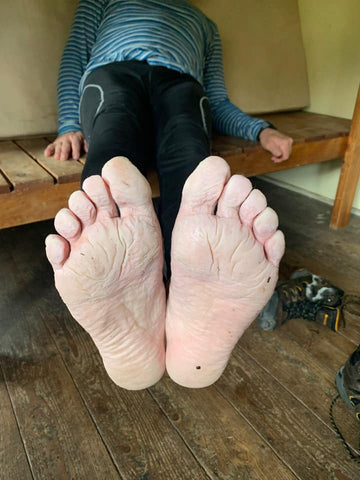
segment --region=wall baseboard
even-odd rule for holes
[[[267,177],[266,175],[261,175],[257,177],[269,183],[271,183],[278,186],[295,192],[325,203],[333,207],[334,200],[330,198],[323,196],[302,188],[293,185],[287,182]],[[360,209],[353,207],[351,213],[357,216],[360,216]]]

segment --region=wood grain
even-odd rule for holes
[[[313,141],[328,138],[336,138],[341,136],[348,137],[351,126],[351,120],[337,117],[302,111],[295,112],[283,112],[272,114],[260,115],[263,119],[272,123],[276,126],[278,130],[289,135],[294,139],[294,143]]]
[[[258,435],[243,416],[236,413],[226,400],[212,387],[201,389],[187,389],[185,393],[183,388],[175,384],[169,377],[165,376],[161,382],[151,388],[152,394],[161,407],[167,417],[180,433],[198,461],[211,478],[224,480],[248,478],[253,479],[279,479],[296,478],[290,470],[275,455],[266,438]]]
[[[334,381],[336,371],[354,348],[360,323],[355,318],[336,334],[320,326],[303,321],[292,321],[273,332],[260,332],[254,324],[241,341],[222,380],[209,389],[191,391],[177,386],[166,378],[148,392],[127,392],[117,388],[107,377],[93,343],[76,322],[70,318],[53,287],[52,272],[44,257],[43,246],[45,236],[54,229],[50,221],[0,232],[2,249],[10,258],[1,257],[0,279],[2,287],[0,302],[1,327],[0,357],[27,452],[35,466],[34,478],[54,478],[54,471],[61,473],[56,478],[72,478],[58,466],[79,459],[79,471],[86,456],[80,436],[86,435],[84,411],[80,409],[80,420],[72,418],[77,412],[71,399],[76,397],[75,388],[99,435],[122,478],[180,480],[232,478],[262,478],[269,473],[264,459],[273,454],[293,478],[356,479],[359,475],[344,457],[343,447],[332,431],[328,415],[329,404],[336,392]],[[281,227],[285,232],[288,249],[281,267],[282,275],[286,277],[297,267],[305,266],[342,288],[360,293],[360,245],[358,239],[360,218],[352,217],[348,227],[339,231],[329,230],[327,225],[331,209],[328,205],[254,178],[254,185],[265,193],[271,206],[279,213]],[[334,410],[335,418],[346,439],[358,446],[358,426],[353,416],[339,401]],[[64,402],[69,412],[64,414],[57,405]],[[48,381],[49,371],[54,372],[55,380]],[[104,478],[91,473],[87,478]],[[64,443],[55,446],[60,437]],[[66,453],[71,460],[65,463]],[[36,438],[42,435],[42,443]]]
[[[259,143],[233,137],[219,135],[215,133],[212,143],[212,153],[221,156],[229,163],[233,173],[242,174],[249,177],[342,157],[345,153],[351,124],[349,120],[306,112],[287,112],[264,115],[263,118],[273,123],[281,130],[294,138],[294,143],[292,155],[288,161],[277,164],[271,161],[271,156],[268,152],[264,151]],[[79,183],[81,171],[86,159],[85,153],[78,161],[59,162],[51,158],[44,158],[43,151],[46,143],[54,138],[38,139],[30,138],[15,141],[50,173],[57,183]],[[48,190],[45,194],[49,204],[49,210],[43,204],[37,208],[28,209],[22,202],[26,204],[26,199],[16,199],[19,211],[13,208],[5,221],[0,221],[0,228],[4,226],[13,226],[28,222],[51,218],[55,215],[58,205],[64,205],[67,200],[64,196],[60,198],[61,192]],[[24,157],[12,146],[11,142],[2,142],[2,146],[6,149],[6,156],[1,157],[0,148],[0,158],[12,159],[3,170],[5,175],[17,189],[29,189],[43,184],[45,178],[49,181],[49,177],[45,177],[43,172],[41,177],[34,176],[34,172],[23,177],[24,167],[20,162],[24,162]],[[356,172],[360,170],[357,163],[349,171],[349,166],[353,164],[352,155],[344,164],[343,171],[342,189],[344,193],[339,194],[347,203],[346,209],[351,208],[352,200],[347,192],[351,192],[356,186],[357,181]],[[148,179],[153,191],[153,198],[160,195],[158,180],[155,170],[148,173]],[[8,190],[6,183],[0,183],[0,194]],[[336,221],[346,225],[349,214],[344,211],[345,219]],[[353,183],[349,191],[348,184],[350,178]],[[10,198],[1,197],[3,201],[9,202]],[[34,204],[34,197],[29,202]],[[352,138],[358,137],[353,133]],[[355,174],[350,173],[355,169]]]
[[[35,139],[25,139],[17,140],[15,143],[28,153],[28,155],[35,159],[39,164],[55,178],[57,183],[63,183],[80,182],[81,173],[83,168],[82,164],[77,161],[72,159],[65,161],[60,161],[56,160],[52,157],[45,157],[44,150],[49,144],[47,140],[42,138]]]
[[[339,137],[311,142],[295,144],[292,151],[291,157],[286,161],[279,163],[275,163],[271,161],[271,154],[262,149],[257,151],[249,150],[243,153],[236,152],[229,150],[216,153],[221,156],[229,163],[232,173],[241,174],[248,177],[279,171],[325,161],[343,156],[347,145],[347,137]]]
[[[5,228],[30,223],[47,219],[54,217],[61,208],[67,207],[70,194],[74,191],[79,189],[80,185],[77,181],[76,183],[70,183],[53,185],[49,186],[47,184],[44,188],[25,191],[14,191],[0,196],[1,205],[0,214],[0,228]]]
[[[0,169],[2,173],[8,180],[15,190],[27,190],[53,184],[54,182],[53,178],[29,156],[25,153],[16,145],[12,142],[0,142]]]
[[[44,255],[44,239],[49,230],[49,225],[44,224],[35,229],[28,226],[26,236],[13,236],[13,252],[18,265],[28,265],[23,278],[27,285],[27,292],[33,297],[38,297],[41,291],[42,297],[38,309],[77,388],[115,465],[123,478],[127,479],[154,478],[158,480],[204,480],[208,478],[182,440],[166,419],[157,405],[146,390],[137,392],[127,391],[116,386],[107,375],[96,347],[87,333],[71,318],[54,288],[52,271]],[[31,254],[25,247],[27,242],[31,242],[34,249]],[[68,420],[67,428],[73,428]],[[38,342],[41,348],[41,337]]]
[[[342,475],[346,478],[355,478],[360,471],[359,466],[355,464],[348,458],[345,449],[341,450],[335,440],[334,433],[265,370],[240,348],[236,348],[226,372],[216,384],[217,389],[231,404],[256,430],[272,447],[283,462],[290,466],[297,476],[303,480],[312,480],[316,478],[333,478]],[[292,364],[287,364],[288,371],[292,371]],[[263,361],[265,365],[269,357],[264,357]],[[276,364],[276,356],[272,361]]]
[[[0,367],[0,426],[0,465],[1,467],[0,478],[7,479],[19,479],[30,480],[33,478],[29,466],[22,441],[19,432],[15,416],[14,415],[2,372]],[[0,359],[0,365],[5,361],[10,361],[7,359]]]
[[[38,479],[61,478],[77,478],[116,479],[120,478],[70,376],[40,317],[37,309],[41,303],[42,294],[39,290],[36,295],[31,296],[27,290],[23,275],[23,265],[16,266],[12,259],[14,245],[9,241],[9,237],[1,237],[0,262],[2,266],[0,272],[0,282],[3,287],[0,292],[1,318],[1,332],[0,352],[3,372],[22,438],[34,477]],[[26,248],[31,256],[31,243],[27,242]]]
[[[345,362],[351,351],[338,353],[337,367],[333,370],[317,360],[312,354],[286,337],[284,330],[280,328],[273,332],[265,332],[261,330],[254,324],[244,335],[240,340],[239,345],[257,362],[283,386],[289,391],[320,419],[330,429],[332,428],[329,416],[329,408],[332,400],[337,393],[335,386],[335,376],[338,368]],[[344,409],[341,419],[342,433],[354,441],[354,418]],[[331,355],[331,348],[329,354]]]

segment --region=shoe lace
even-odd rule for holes
[[[283,310],[288,313],[288,319],[297,318],[305,318],[309,320],[314,320],[317,312],[319,308],[319,303],[309,301],[304,298],[304,287],[306,287],[307,283],[303,281],[302,286],[298,285],[294,286],[283,286],[282,290],[282,294],[287,298],[287,302],[284,302],[283,306]]]
[[[337,401],[340,397],[339,393],[338,395],[334,397],[331,403],[329,411],[330,420],[333,427],[338,438],[339,438],[348,454],[351,459],[352,460],[357,463],[360,463],[360,455],[358,454],[354,454],[353,451],[354,450],[346,441],[344,437],[335,422],[333,412],[333,408]],[[360,449],[360,437],[359,439],[359,451]]]

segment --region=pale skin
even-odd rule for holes
[[[75,132],[69,132],[59,136],[54,142],[48,145],[44,152],[46,157],[54,156],[55,160],[65,161],[70,158],[79,159],[82,151],[87,152],[87,145],[82,132],[79,131]],[[292,148],[293,140],[292,138],[276,130],[270,128],[266,128],[260,133],[259,140],[263,148],[271,153],[271,160],[275,163],[280,163],[287,160],[290,156]]]
[[[229,165],[220,157],[209,157],[201,162],[185,183],[181,204],[172,237],[171,265],[172,273],[167,295],[163,281],[163,258],[161,230],[153,207],[150,185],[130,161],[122,157],[116,157],[106,163],[100,174],[86,178],[81,189],[70,196],[67,208],[60,210],[55,218],[56,235],[49,235],[46,240],[46,254],[54,270],[56,288],[73,316],[90,335],[98,349],[108,375],[118,386],[130,390],[140,390],[156,384],[166,371],[177,384],[191,388],[201,388],[213,384],[222,374],[236,343],[270,298],[277,282],[279,262],[284,252],[284,236],[278,229],[278,219],[261,192],[253,188],[250,180],[240,175],[231,175]],[[82,132],[71,132],[60,136],[45,150],[45,154],[63,162],[72,157],[78,159],[87,146]],[[275,163],[287,160],[291,154],[292,139],[276,130],[267,128],[261,132],[259,140],[264,149],[270,152]]]
[[[69,199],[69,208],[62,208],[55,217],[55,233],[46,238],[46,254],[54,270],[56,288],[73,316],[90,335],[98,349],[108,375],[120,387],[131,390],[146,389],[160,380],[165,370],[176,383],[189,388],[199,388],[211,385],[220,377],[238,340],[271,297],[278,277],[278,266],[284,251],[284,236],[278,228],[278,216],[267,204],[265,196],[251,185],[250,180],[240,175],[231,175],[229,166],[222,158],[212,156],[201,162],[185,183],[180,207],[172,235],[171,266],[172,273],[167,300],[162,276],[163,256],[160,225],[153,207],[150,185],[132,163],[124,157],[115,157],[105,164],[100,175],[89,176],[83,183],[83,190],[74,192]]]

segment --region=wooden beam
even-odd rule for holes
[[[274,163],[271,159],[271,154],[262,149],[253,151],[249,150],[242,153],[233,154],[229,153],[225,154],[218,153],[229,163],[232,173],[236,173],[244,175],[248,177],[255,176],[301,166],[325,161],[336,158],[341,158],[344,154],[347,144],[347,137],[340,137],[311,142],[295,144],[290,159],[280,163]]]
[[[49,186],[45,185],[41,188],[38,188],[25,191],[15,191],[1,195],[0,229],[10,227],[21,225],[53,218],[60,209],[67,206],[67,201],[71,193],[79,188],[79,182],[64,184],[57,184]]]
[[[338,229],[347,225],[349,221],[353,202],[357,187],[360,173],[360,84],[353,116],[352,125],[341,171],[335,200],[330,223],[330,227],[334,229]]]
[[[8,193],[4,193],[0,195],[1,208],[0,213],[0,229],[21,225],[53,218],[60,209],[68,206],[68,199],[71,193],[80,188],[80,181],[76,182],[59,184],[49,186],[45,185],[41,188],[32,189],[25,191],[21,190]],[[150,172],[149,181],[153,190],[153,197],[159,196],[159,190],[157,178],[155,172]]]

